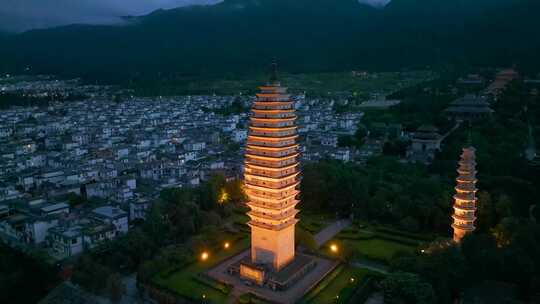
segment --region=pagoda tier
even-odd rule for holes
[[[280,83],[275,79],[267,85],[261,87],[252,106],[245,156],[244,184],[250,210],[247,214],[251,220],[247,223],[252,229],[251,240],[251,258],[253,263],[267,265],[278,271],[294,259],[295,254],[294,243],[294,226],[298,221],[295,217],[299,211],[295,208],[299,202],[296,198],[299,193],[298,189],[300,171],[298,162],[299,146],[296,142],[298,138],[294,105],[285,87],[281,87]]]
[[[459,243],[465,235],[475,230],[474,222],[476,219],[475,213],[477,208],[476,205],[477,200],[476,195],[477,190],[476,185],[477,180],[476,175],[475,149],[472,147],[464,148],[459,162],[458,175],[456,179],[457,184],[455,188],[456,192],[454,196],[454,214],[452,215],[453,221],[452,227],[454,231],[453,240]]]

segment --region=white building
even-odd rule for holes
[[[83,235],[81,226],[75,226],[67,228],[59,227],[53,228],[49,230],[50,235],[49,239],[50,245],[53,251],[58,255],[62,257],[70,257],[82,253],[84,250]]]
[[[151,204],[150,200],[140,198],[138,199],[133,201],[129,203],[130,209],[130,220],[132,221],[137,219],[141,219],[144,220],[148,211],[151,206]]]
[[[128,222],[128,213],[117,207],[109,206],[103,206],[95,209],[92,212],[95,218],[104,223],[108,223],[114,225],[116,230],[116,234],[122,234],[127,233],[129,229]]]

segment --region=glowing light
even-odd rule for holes
[[[350,279],[351,284],[352,282],[353,284],[355,280],[352,276]]]
[[[207,252],[203,252],[201,255],[201,259],[202,261],[206,261],[209,257],[209,253]]]
[[[425,250],[423,249],[422,248],[421,253],[425,253]]]
[[[330,247],[331,251],[335,253],[337,253],[339,250],[338,246],[336,244],[332,244]]]
[[[219,204],[222,204],[228,201],[229,199],[229,195],[223,187],[220,191],[218,201]]]
[[[203,299],[206,299],[206,295],[204,293],[202,296]]]
[[[230,243],[229,242],[225,242],[224,244],[224,248],[227,249],[230,247]]]

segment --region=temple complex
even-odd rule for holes
[[[454,196],[454,214],[452,215],[453,221],[452,227],[454,231],[453,238],[454,241],[459,243],[466,234],[475,230],[474,222],[476,218],[475,213],[477,208],[476,205],[477,200],[476,197],[476,181],[477,183],[476,174],[475,148],[471,147],[464,148],[459,163],[457,182],[457,186],[455,187],[456,193]]]

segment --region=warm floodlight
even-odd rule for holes
[[[208,252],[203,252],[201,255],[201,260],[203,261],[207,260],[209,256]]]

